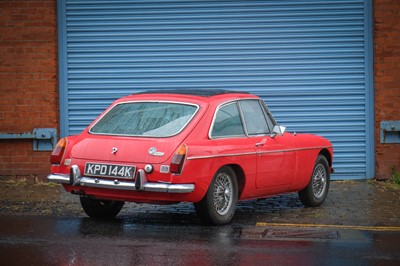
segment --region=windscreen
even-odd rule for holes
[[[116,105],[101,118],[89,131],[90,133],[97,134],[114,135],[135,136],[158,137],[166,137],[175,135],[184,129],[199,108],[195,105],[165,102],[129,102]]]

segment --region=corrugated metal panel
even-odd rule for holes
[[[366,84],[366,49],[371,44],[366,42],[365,20],[369,1],[357,0],[291,1],[99,1],[59,1],[60,17],[64,20],[65,47],[63,51],[67,75],[60,86],[65,96],[64,134],[77,134],[86,126],[114,99],[138,91],[150,89],[191,88],[215,88],[245,90],[263,96],[279,122],[292,131],[318,133],[331,140],[335,147],[335,164],[338,178],[365,178],[367,166],[367,100],[369,89]]]

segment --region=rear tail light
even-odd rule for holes
[[[170,165],[170,169],[171,173],[177,174],[181,174],[186,159],[187,151],[187,146],[184,144],[182,144],[176,151],[173,157]]]
[[[61,164],[61,161],[63,157],[67,144],[67,139],[65,138],[63,138],[59,140],[59,141],[51,154],[50,162],[53,164]]]

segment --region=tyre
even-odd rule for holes
[[[325,156],[319,155],[317,158],[309,183],[306,188],[305,188],[298,193],[301,202],[307,207],[313,207],[320,206],[324,201],[328,193],[330,182],[330,176],[329,165],[327,160]]]
[[[227,166],[223,166],[214,176],[206,194],[200,202],[194,204],[196,212],[201,221],[206,224],[219,225],[225,224],[230,222],[235,212],[238,198],[238,187],[236,174],[233,169]]]
[[[90,198],[84,197],[80,197],[81,206],[87,215],[92,218],[101,219],[111,219],[115,217],[120,211],[125,203],[123,201],[119,201],[101,200]]]

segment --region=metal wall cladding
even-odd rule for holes
[[[60,0],[58,4],[60,32],[60,81],[61,103],[61,130],[63,135],[77,134],[116,98],[139,91],[155,89],[223,89],[247,91],[261,96],[267,103],[278,121],[291,131],[317,133],[333,141],[335,152],[334,165],[337,171],[336,179],[373,177],[372,94],[372,43],[369,0],[279,1],[96,1]]]

